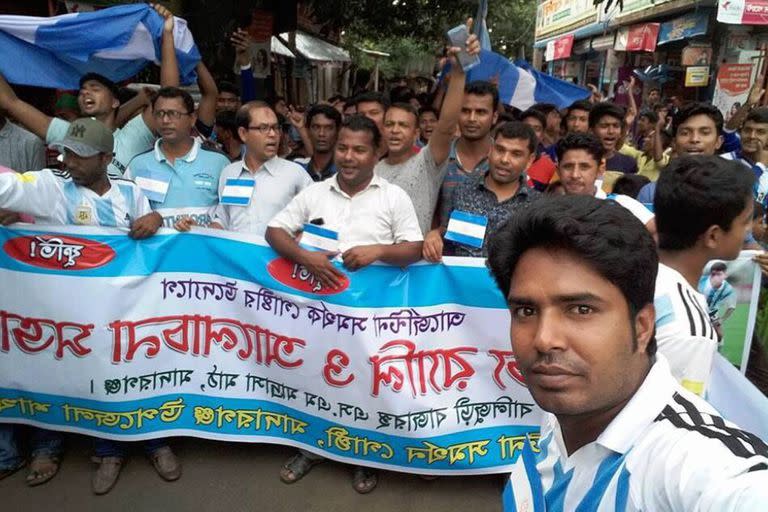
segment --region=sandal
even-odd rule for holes
[[[0,470],[0,480],[2,480],[12,475],[22,468],[26,465],[26,462],[21,462],[16,466],[12,468]]]
[[[26,482],[28,486],[37,486],[45,483],[51,480],[58,472],[60,465],[60,460],[58,456],[41,455],[34,456],[30,464],[29,472],[26,478]]]
[[[280,472],[280,477],[281,481],[287,484],[293,484],[301,479],[316,465],[321,463],[326,459],[319,459],[313,460],[301,453],[297,453],[285,463]]]
[[[355,491],[361,494],[368,494],[376,488],[378,481],[378,473],[373,469],[361,467],[356,467],[353,474],[352,485]]]

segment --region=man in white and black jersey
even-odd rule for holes
[[[711,260],[733,260],[738,256],[745,238],[751,229],[753,205],[752,193],[755,177],[750,169],[737,162],[723,159],[717,156],[689,156],[672,160],[658,181],[654,203],[659,244],[660,262],[655,295],[656,319],[656,333],[659,349],[669,361],[673,374],[685,388],[701,396],[706,392],[713,360],[719,339],[716,329],[711,323],[706,298],[698,292],[698,283],[705,266]]]
[[[546,506],[547,511],[579,510],[688,512],[693,511],[764,511],[768,505],[768,447],[764,441],[724,420],[703,400],[681,387],[672,375],[664,355],[656,353],[653,301],[658,257],[652,236],[630,212],[613,202],[586,196],[563,196],[544,199],[515,217],[491,239],[488,262],[511,311],[511,339],[518,365],[537,404],[546,412],[538,442],[525,443],[532,448],[536,470],[527,478],[511,478],[505,492],[505,502],[527,497]]]

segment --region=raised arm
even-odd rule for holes
[[[31,132],[44,140],[51,122],[52,118],[24,101],[18,98],[15,93],[2,74],[0,74],[0,109],[5,111]]]
[[[256,85],[251,66],[249,50],[252,43],[252,39],[246,30],[238,28],[232,36],[230,40],[236,52],[235,65],[235,72],[239,73],[241,81],[241,100],[243,104],[256,99]]]
[[[152,4],[152,6],[164,19],[161,48],[161,57],[160,76],[161,87],[178,87],[180,84],[180,77],[174,42],[174,30],[175,24],[173,15],[171,11],[159,4]],[[156,125],[151,108],[145,108],[142,114],[144,122],[152,131],[156,131]]]
[[[288,119],[292,126],[296,129],[300,136],[305,149],[306,154],[310,157],[313,155],[314,151],[313,145],[306,125],[306,114],[297,110],[292,106],[290,105]]]
[[[744,122],[750,110],[754,107],[758,105],[766,90],[761,87],[761,83],[758,81],[753,84],[748,96],[747,102],[726,122],[725,127],[726,130],[732,132],[739,130]]]
[[[218,89],[214,79],[202,60],[196,66],[198,78],[198,84],[201,96],[198,108],[198,120],[207,126],[211,127],[215,124],[216,106],[218,95]]]

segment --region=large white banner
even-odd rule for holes
[[[207,230],[187,235],[166,231],[139,243],[117,230],[71,227],[14,227],[0,232],[0,422],[23,423],[115,439],[135,440],[180,435],[232,441],[280,443],[300,447],[342,461],[415,473],[436,474],[508,472],[520,455],[526,433],[535,442],[541,413],[525,387],[509,343],[509,318],[504,301],[481,260],[461,259],[442,265],[415,265],[405,270],[378,264],[346,276],[342,290],[326,290],[304,269],[279,257],[257,239]]]

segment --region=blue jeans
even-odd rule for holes
[[[39,456],[58,457],[62,454],[63,434],[58,432],[34,427],[30,427],[30,440],[31,454],[32,458]]]
[[[13,469],[17,467],[22,463],[24,459],[19,452],[17,440],[17,435],[18,426],[11,424],[0,424],[0,471]]]
[[[95,455],[98,457],[117,457],[124,458],[127,456],[130,443],[110,440],[109,439],[95,438]],[[144,450],[147,455],[152,455],[155,451],[168,445],[165,439],[151,439],[144,442]]]

